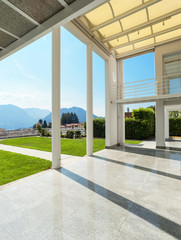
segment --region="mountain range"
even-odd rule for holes
[[[74,107],[76,106],[69,108],[62,108],[61,111],[61,117],[63,113],[66,113],[71,112],[76,113],[77,117],[78,115],[79,122],[83,122],[86,121],[86,111],[83,109],[79,107]],[[52,114],[50,113],[42,120],[46,120],[48,124],[50,121],[51,123]],[[93,115],[93,119],[98,117],[99,116]]]
[[[0,105],[0,128],[6,129],[7,130],[11,130],[27,128],[31,127],[36,123],[37,123],[39,119],[46,120],[48,124],[50,121],[51,123],[51,113],[50,111],[46,109],[34,108],[21,108],[17,106],[10,104],[6,105]],[[61,115],[64,113],[71,112],[76,113],[79,119],[79,122],[83,122],[86,121],[86,112],[84,109],[77,107],[74,107],[70,108],[62,108],[61,111]],[[97,118],[97,116],[93,114],[93,118]]]
[[[51,112],[48,110],[36,108],[26,108],[24,109],[14,105],[9,104],[7,105],[0,105],[0,128],[3,128],[7,130],[12,130],[16,129],[32,127],[40,118],[43,118]]]

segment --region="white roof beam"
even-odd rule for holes
[[[37,21],[28,15],[17,7],[7,0],[1,0],[1,1],[17,12],[28,20],[32,22],[33,23],[38,26],[39,25],[40,25]]]
[[[115,34],[109,37],[103,39],[103,42],[105,42],[113,40],[126,35],[136,31],[138,31],[144,28],[158,23],[166,20],[171,18],[171,17],[180,13],[181,13],[181,8],[178,9],[173,11],[167,14],[163,15],[162,16],[151,20],[137,26],[129,29],[117,34]]]
[[[2,28],[0,28],[0,32],[1,31],[15,38],[15,39],[19,39],[21,38],[17,36],[6,30]]]
[[[92,31],[96,31],[101,28],[102,28],[119,20],[126,17],[139,11],[156,3],[162,1],[160,0],[149,0],[149,1],[138,6],[117,16],[118,17],[113,17],[113,18],[102,23],[98,25],[97,25],[90,30]]]
[[[181,28],[181,24],[175,26],[164,30],[150,35],[137,39],[133,41],[128,42],[124,44],[121,44],[111,48],[110,50],[115,50],[120,48],[123,47],[127,46],[131,44],[137,43],[141,41],[146,40],[150,38],[154,37],[170,32]]]

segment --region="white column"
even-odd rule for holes
[[[60,109],[60,27],[55,27],[52,32],[52,168],[57,169],[55,168],[60,168],[61,165],[60,160]]]
[[[87,102],[86,121],[86,137],[87,151],[87,155],[90,156],[93,154],[93,88],[92,69],[92,44],[90,43],[91,44],[87,44],[86,52],[87,66]]]
[[[165,115],[164,108],[164,104],[163,100],[157,100],[156,105],[156,147],[164,147],[165,145],[165,121],[164,119]]]
[[[169,136],[169,112],[166,108],[165,111],[165,138],[167,138],[168,140]]]
[[[111,146],[111,137],[110,120],[110,90],[109,85],[110,69],[110,63],[107,59],[107,61],[105,61],[105,145],[107,146]]]
[[[118,104],[118,137],[118,145],[124,145],[125,143],[125,118],[124,105],[122,104]],[[124,97],[124,64],[123,60],[119,60],[117,64],[118,64],[118,95],[118,99],[123,99]]]
[[[117,125],[117,104],[114,104],[110,101],[115,100],[117,100],[117,66],[116,59],[112,56],[110,56],[108,60],[105,61],[105,117],[106,123],[105,121],[106,127],[105,125],[106,131],[106,147],[109,147],[117,144],[117,132],[118,134]]]
[[[118,145],[124,145],[125,143],[125,116],[124,105],[122,104],[118,104]]]

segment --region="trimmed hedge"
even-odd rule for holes
[[[125,134],[126,139],[145,139],[151,136],[154,136],[155,132],[155,113],[153,109],[149,108],[145,109],[144,108],[140,108],[138,109],[134,109],[133,112],[133,118],[126,118],[125,121]],[[93,129],[94,137],[101,138],[105,138],[105,118],[97,118],[93,120]],[[84,124],[85,130],[86,128],[86,121]]]
[[[169,121],[169,135],[172,136],[181,136],[181,117],[177,118],[170,118]]]
[[[145,139],[151,136],[152,136],[152,129],[150,127],[149,121],[144,121],[146,120],[141,121],[136,119],[126,118],[125,121],[125,135],[126,139]]]
[[[97,138],[101,137],[99,138],[105,138],[105,118],[95,118],[93,121],[93,131],[94,137],[99,137]]]
[[[125,121],[125,131],[126,139],[145,139],[155,135],[155,113],[153,109],[149,108],[143,109],[145,108],[140,108],[138,109],[134,109],[133,112],[133,118],[126,118]]]
[[[105,138],[105,118],[97,118],[93,119],[93,136],[97,138]],[[86,131],[86,122],[84,122],[84,127]]]

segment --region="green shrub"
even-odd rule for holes
[[[66,136],[66,138],[73,138],[74,136],[74,131],[67,131]]]
[[[144,109],[145,108],[141,108],[137,109],[134,109],[133,112],[133,119],[141,122],[140,126],[138,122],[138,125],[134,127],[136,127],[135,131],[135,137],[134,139],[142,139],[150,137],[155,135],[155,113],[153,109],[152,108],[148,108]],[[128,136],[129,136],[128,132],[127,134],[126,132],[126,139],[128,134]],[[145,132],[140,132],[142,131],[147,131]],[[129,124],[128,122],[127,124]],[[140,129],[137,129],[138,128]],[[141,135],[141,138],[140,137]]]
[[[126,139],[145,139],[151,136],[154,136],[155,132],[155,113],[153,109],[151,108],[143,109],[145,108],[140,108],[138,109],[134,109],[133,112],[133,118],[126,118],[125,121],[125,135]],[[93,129],[94,137],[106,138],[105,137],[105,118],[97,118],[93,120]],[[84,124],[85,130],[86,128],[86,121]]]
[[[155,113],[153,109],[152,108],[148,108],[144,109],[145,108],[141,108],[137,109],[133,109],[133,111],[132,115],[134,119],[141,120],[141,121],[144,120],[151,121],[149,120],[154,120],[155,116]]]
[[[42,136],[45,136],[50,137],[51,135],[47,130],[42,128],[41,132]]]
[[[105,118],[95,118],[93,121],[93,131],[94,137],[99,137],[97,138],[101,137],[99,138],[105,138]]]
[[[125,133],[126,139],[145,139],[151,136],[150,126],[148,121],[143,120],[143,121],[135,119],[127,118],[125,120]]]
[[[181,136],[181,117],[177,118],[170,118],[169,121],[169,135],[172,136]]]
[[[93,136],[96,138],[105,138],[105,118],[95,118],[93,121]],[[84,122],[84,127],[86,132],[86,122]]]
[[[81,136],[81,132],[82,131],[78,130],[76,131],[75,132],[75,138],[80,138]]]

